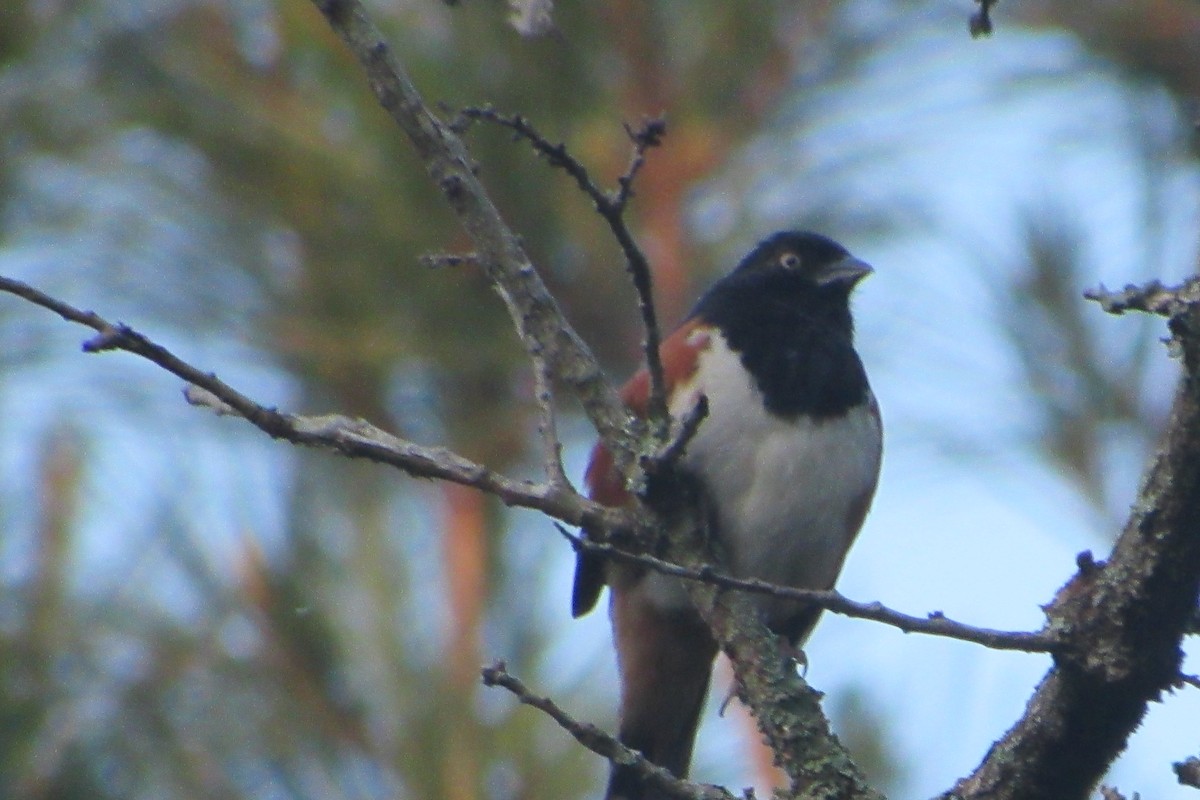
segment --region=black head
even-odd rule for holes
[[[856,283],[873,271],[870,266],[855,258],[841,245],[825,236],[805,231],[783,231],[775,234],[762,241],[741,261],[730,277],[737,278],[775,278],[787,283],[812,287],[838,289],[849,292]]]
[[[864,402],[868,392],[865,373],[853,346],[853,323],[848,300],[853,287],[873,270],[834,241],[812,232],[788,231],[775,234],[757,245],[732,272],[716,283],[700,300],[693,313],[705,322],[718,328],[754,379],[769,411],[784,418],[805,414],[819,419],[834,416]]]
[[[783,231],[764,239],[743,259],[733,271],[717,282],[699,302],[694,311],[716,323],[733,312],[749,321],[768,309],[783,307],[789,312],[830,318],[835,327],[851,328],[848,299],[855,285],[873,271],[869,265],[853,256],[840,244],[822,235],[804,231]]]

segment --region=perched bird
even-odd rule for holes
[[[768,237],[703,295],[686,321],[661,344],[669,412],[677,418],[690,413],[701,395],[707,398],[708,414],[689,443],[679,465],[701,484],[712,507],[713,527],[732,574],[810,590],[831,588],[875,492],[882,450],[881,418],[861,361],[854,348],[849,296],[856,284],[873,270],[832,240],[814,233],[787,231]],[[611,588],[610,612],[620,677],[619,740],[681,778],[687,774],[701,709],[718,647],[677,579],[584,552],[578,556],[572,602],[574,617],[592,610],[605,583]],[[758,595],[755,601],[768,627],[799,648],[817,622],[819,607]],[[608,449],[597,443],[584,479],[592,498],[611,507],[632,502]],[[613,764],[606,796],[610,800],[649,800],[658,794],[644,787],[633,770]],[[634,413],[646,414],[650,379],[643,368],[624,385],[621,398]]]

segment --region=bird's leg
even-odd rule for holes
[[[808,658],[799,641],[795,641],[785,636],[780,636],[781,641],[779,643],[780,651],[786,661],[791,663],[794,668],[799,668],[802,679],[806,677],[809,664]],[[718,716],[724,717],[729,705],[737,695],[737,688],[736,677],[731,682],[726,694],[719,705]]]

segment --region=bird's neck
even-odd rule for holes
[[[732,295],[704,310],[704,317],[721,329],[731,350],[735,351],[763,394],[766,408],[778,417],[795,418],[804,415],[817,419],[838,417],[866,401],[869,390],[863,366],[853,347],[853,327],[847,298],[836,298],[775,296],[759,294],[756,298]]]

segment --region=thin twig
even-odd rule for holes
[[[625,129],[634,145],[633,155],[625,174],[618,179],[619,189],[608,212],[601,211],[622,248],[636,293],[645,335],[643,347],[650,382],[647,415],[660,440],[666,437],[669,426],[666,379],[660,353],[661,335],[653,294],[652,272],[644,255],[634,242],[628,228],[624,223],[624,211],[633,194],[634,181],[645,162],[645,152],[652,147],[659,146],[666,131],[666,123],[661,117],[644,120],[640,128],[635,130],[626,125]]]
[[[645,164],[645,154],[650,148],[660,146],[666,133],[666,123],[664,118],[657,117],[645,119],[641,127],[635,129],[626,122],[624,128],[634,147],[626,172],[618,180],[619,190],[613,201],[616,212],[622,213],[630,199],[634,196],[633,186],[637,175]]]
[[[1178,679],[1179,685],[1188,685],[1198,689],[1200,689],[1200,676],[1189,674],[1181,674]]]
[[[893,610],[877,602],[864,603],[851,600],[835,590],[810,590],[773,584],[762,580],[738,578],[718,572],[710,567],[690,568],[648,555],[634,553],[604,542],[598,542],[575,535],[560,526],[555,526],[575,549],[595,553],[614,560],[638,565],[666,575],[713,585],[723,588],[805,602],[844,616],[874,621],[897,628],[906,633],[918,633],[960,640],[999,650],[1039,653],[1055,652],[1058,640],[1045,632],[1010,632],[972,626],[949,619],[940,612],[932,612],[926,617],[917,617]]]
[[[606,222],[621,248],[636,292],[645,334],[643,345],[650,381],[647,415],[660,439],[665,437],[669,425],[664,372],[659,351],[661,338],[653,297],[651,268],[624,220],[624,212],[633,194],[633,184],[645,161],[645,152],[652,147],[659,146],[666,131],[665,121],[660,118],[645,120],[640,128],[634,129],[627,125],[625,129],[633,144],[633,151],[627,171],[618,179],[619,190],[610,194],[599,187],[583,164],[568,151],[564,143],[553,143],[539,132],[528,119],[518,114],[506,115],[489,106],[463,108],[452,128],[462,131],[468,121],[485,121],[508,129],[518,138],[524,140],[553,167],[560,169],[573,178],[580,190],[591,199],[597,211]]]
[[[362,66],[370,86],[381,105],[408,138],[432,180],[462,224],[482,268],[505,303],[525,349],[539,348],[556,378],[573,393],[622,468],[632,463],[644,425],[630,415],[588,348],[564,317],[532,264],[519,238],[508,226],[477,176],[477,167],[459,136],[433,113],[377,26],[371,21],[361,0],[313,0],[314,5]]]
[[[419,260],[422,266],[431,269],[454,268],[466,265],[478,267],[480,263],[478,256],[473,253],[459,254],[437,253],[422,255]]]
[[[534,395],[539,417],[538,432],[542,447],[542,465],[548,481],[554,486],[564,490],[570,487],[562,460],[562,446],[558,432],[553,385],[549,364],[540,341],[532,341],[527,344],[527,354],[530,358],[534,377]],[[440,254],[425,254],[420,260],[423,266],[433,269],[458,267],[467,264],[479,266],[479,257],[475,254]]]
[[[52,311],[67,320],[90,327],[98,333],[82,345],[86,352],[121,350],[143,357],[190,384],[184,394],[189,403],[207,407],[223,415],[239,415],[272,437],[308,446],[322,447],[351,458],[362,458],[396,467],[415,477],[441,479],[476,488],[495,496],[508,505],[534,509],[571,524],[611,530],[631,527],[628,512],[599,505],[577,494],[568,483],[537,483],[506,477],[445,448],[418,445],[395,436],[367,422],[338,415],[312,416],[289,414],[263,406],[217,378],[215,374],[197,369],[139,332],[123,324],[115,324],[90,311],[83,311],[22,282],[0,276],[0,291],[8,292]]]
[[[569,153],[564,143],[553,144],[526,118],[518,114],[505,114],[489,105],[475,107],[467,107],[460,109],[458,118],[450,126],[457,132],[465,132],[468,122],[488,122],[510,130],[515,139],[525,141],[554,168],[560,169],[567,173],[602,212],[614,210],[614,199],[593,181],[585,166]]]
[[[642,465],[647,475],[673,469],[684,454],[688,446],[698,431],[702,422],[708,417],[709,407],[707,396],[701,394],[691,409],[677,423],[671,437],[655,454],[644,459]]]
[[[501,661],[481,670],[483,683],[487,686],[504,688],[515,696],[521,703],[534,707],[547,715],[585,747],[612,762],[633,768],[647,784],[667,795],[682,800],[733,800],[734,795],[718,787],[678,779],[667,770],[650,762],[638,752],[627,747],[615,738],[593,725],[577,721],[564,711],[550,698],[533,694],[522,681],[507,671],[506,664]]]
[[[994,27],[991,17],[991,8],[997,4],[998,0],[976,0],[980,7],[969,19],[969,32],[973,39],[985,36],[989,36],[993,33]]]

